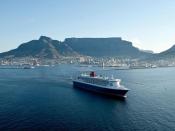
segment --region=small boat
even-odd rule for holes
[[[87,73],[83,74],[82,74],[75,79],[73,81],[73,87],[78,88],[84,89],[90,91],[103,94],[106,95],[117,97],[121,97],[125,98],[127,97],[126,93],[130,90],[126,88],[122,85],[120,85],[121,80],[120,79],[116,79],[112,77],[111,78],[102,76],[97,76],[95,72],[94,73],[93,71],[88,74]]]
[[[34,69],[35,67],[29,64],[23,64],[22,67],[24,69]]]

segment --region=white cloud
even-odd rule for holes
[[[142,48],[143,46],[143,44],[139,38],[135,37],[130,39],[129,39],[133,44],[135,47]]]

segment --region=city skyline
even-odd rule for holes
[[[21,44],[30,40],[37,39],[42,35],[48,36],[54,39],[63,40],[68,37],[120,37],[124,40],[132,41],[135,47],[146,50],[152,50],[157,53],[165,50],[169,48],[173,45],[175,41],[174,36],[175,34],[173,29],[175,20],[174,18],[175,16],[174,12],[175,10],[175,1],[171,0],[170,1],[160,0],[151,1],[151,0],[118,1],[112,0],[107,1],[103,0],[88,1],[74,0],[76,1],[61,0],[45,1],[39,0],[35,1],[33,0],[25,2],[21,0],[16,0],[12,1],[8,0],[9,1],[1,1],[0,10],[0,14],[1,18],[0,25],[1,30],[0,33],[1,37],[0,42],[1,47],[0,52],[8,51],[15,48]]]

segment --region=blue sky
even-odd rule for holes
[[[175,0],[0,0],[0,52],[7,51],[11,49],[15,48],[24,42],[34,39],[38,39],[40,35],[44,35],[52,37],[53,39],[62,40],[67,37],[121,37],[126,40],[132,41],[134,46],[144,49],[152,50],[158,52],[165,50],[171,47],[175,42]]]

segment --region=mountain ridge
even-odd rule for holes
[[[54,40],[53,40],[50,38],[45,36],[41,36],[38,40],[32,40],[28,42],[24,43],[20,45],[15,49],[2,53],[0,53],[0,57],[30,57],[47,58],[59,58],[60,56],[69,55],[73,55],[71,56],[77,55],[77,53],[72,51],[67,45],[62,45],[60,41]]]
[[[142,58],[146,58],[152,55],[152,53],[151,52],[143,51],[138,48],[133,46],[132,42],[124,40],[123,41],[121,37],[117,37],[97,38],[74,38],[76,37],[67,38],[63,41],[53,40],[52,38],[45,36],[39,36],[41,37],[37,40],[32,40],[28,42],[23,43],[15,49],[2,53],[0,53],[0,57],[3,58],[9,57],[13,58],[18,57],[28,57],[47,58],[54,59],[63,56],[78,56],[82,55],[82,56],[103,57],[112,57],[131,58],[137,58],[141,59]]]

